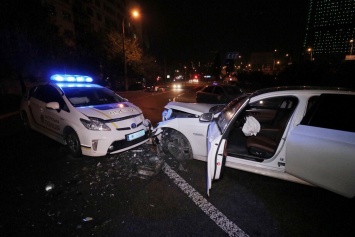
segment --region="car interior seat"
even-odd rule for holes
[[[296,101],[287,99],[283,101],[280,106],[272,123],[272,127],[266,128],[262,126],[261,131],[255,136],[250,136],[246,138],[246,146],[249,153],[255,156],[265,159],[270,158],[274,155],[281,140],[283,134],[287,126],[287,124],[296,106]],[[272,132],[269,131],[272,130]]]

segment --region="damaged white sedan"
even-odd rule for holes
[[[156,141],[159,145],[162,153],[180,160],[192,158],[208,162],[207,170],[208,176],[207,190],[208,194],[212,186],[212,181],[220,178],[224,167],[229,167],[289,181],[321,187],[349,198],[355,197],[355,115],[350,110],[355,103],[355,92],[343,89],[331,89],[308,87],[280,87],[256,91],[252,94],[240,96],[226,106],[220,105],[199,104],[170,102],[165,107],[162,120],[155,129]]]

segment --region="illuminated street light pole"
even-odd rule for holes
[[[310,61],[313,61],[313,58],[312,53],[313,49],[312,48],[308,48],[307,50],[310,54]]]
[[[129,87],[128,79],[127,74],[127,61],[126,57],[125,42],[125,23],[126,15],[124,15],[122,19],[122,49],[124,64],[124,74],[125,90],[128,91]],[[131,15],[135,18],[138,18],[139,16],[139,12],[137,10],[133,10]]]
[[[125,90],[128,91],[128,86],[127,69],[127,64],[126,60],[125,45],[125,16],[124,16],[122,20],[122,48],[124,64],[124,78],[125,86]]]
[[[350,41],[351,46],[350,49],[350,55],[352,55],[353,49],[354,41],[352,38]]]

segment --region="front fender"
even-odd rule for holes
[[[171,128],[177,130],[178,130],[178,125],[177,120],[173,119],[172,120],[168,120],[160,122],[159,122],[157,127],[153,129],[152,134],[153,137],[155,137],[159,135],[162,131],[162,128]]]

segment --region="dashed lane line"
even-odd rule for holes
[[[162,168],[162,169],[184,193],[186,193],[201,210],[207,215],[222,229],[230,236],[237,237],[247,237],[248,235],[241,229],[235,224],[231,221],[222,213],[215,207],[210,203],[190,185],[178,174],[173,170],[171,168],[168,164],[165,163]]]

